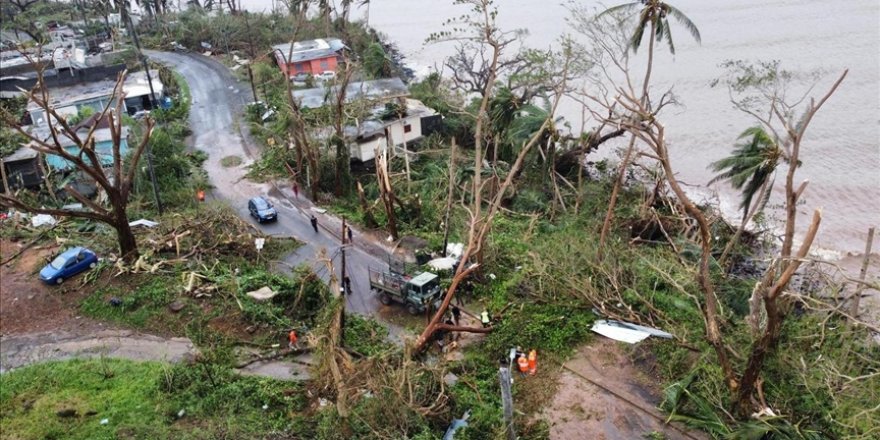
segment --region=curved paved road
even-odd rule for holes
[[[26,365],[51,360],[61,360],[74,358],[95,357],[123,358],[132,360],[151,361],[178,362],[194,355],[198,352],[188,338],[172,338],[168,339],[127,330],[105,330],[85,335],[65,332],[51,332],[22,335],[5,336],[2,340],[2,350],[0,350],[0,374]]]
[[[284,263],[291,268],[301,264],[309,264],[325,280],[329,280],[329,274],[317,257],[322,247],[330,255],[337,255],[333,262],[338,276],[340,261],[338,254],[340,242],[337,236],[342,227],[339,219],[312,211],[313,205],[303,197],[295,199],[290,188],[277,189],[273,184],[258,184],[245,179],[247,167],[259,153],[259,147],[248,143],[240,130],[248,130],[240,114],[252,95],[248,84],[237,81],[226,66],[210,58],[197,53],[146,51],[151,58],[167,65],[182,75],[189,84],[193,100],[190,113],[190,127],[193,133],[191,145],[209,154],[205,166],[213,186],[213,197],[226,201],[244,218],[251,222],[247,209],[247,199],[257,195],[264,195],[275,204],[279,214],[279,222],[259,226],[269,234],[277,236],[291,236],[306,244],[284,259]],[[368,252],[359,240],[359,234],[355,233],[355,246],[347,249],[347,265],[354,293],[347,298],[347,311],[364,315],[377,315],[382,306],[374,295],[370,293],[367,271],[368,267],[388,268],[381,251],[370,245]],[[240,166],[225,168],[219,162],[226,156],[239,156],[244,160]],[[309,223],[309,213],[315,213],[322,230],[316,234]]]

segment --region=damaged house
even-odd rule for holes
[[[376,150],[382,153],[391,147],[392,155],[402,151],[408,153],[412,151],[412,147],[425,137],[440,129],[442,122],[441,116],[418,100],[408,98],[409,92],[406,86],[400,78],[392,78],[351,83],[347,87],[345,93],[345,104],[360,103],[366,106],[369,116],[356,124],[345,127],[345,135],[349,143],[349,150],[352,161],[359,162],[369,162],[374,160]],[[292,91],[293,96],[303,108],[315,109],[334,104],[340,91],[340,86]]]
[[[298,74],[317,75],[323,72],[337,70],[337,66],[343,62],[343,51],[348,49],[340,39],[317,39],[277,45],[272,47],[275,60],[281,71],[285,73],[289,79],[294,79]]]
[[[96,151],[103,163],[112,164],[112,141],[106,120],[95,121],[105,106],[114,102],[115,77],[109,78],[105,76],[100,80],[59,87],[49,87],[50,104],[55,108],[59,115],[69,118],[77,117],[85,109],[90,109],[93,115],[77,125],[78,133],[84,136],[88,128],[97,122],[98,126],[94,134]],[[60,157],[50,155],[46,156],[39,154],[26,144],[10,155],[0,160],[4,188],[37,187],[41,185],[45,175],[64,175],[71,178],[76,187],[77,176],[69,176],[72,166]],[[128,75],[123,84],[124,100],[123,111],[132,116],[140,111],[152,109],[150,96],[151,91],[144,72],[136,72]],[[50,135],[50,127],[44,110],[32,101],[27,104],[26,114],[23,123],[30,124],[24,128],[35,136],[47,139]],[[152,90],[158,100],[162,97],[163,86],[158,77],[158,71],[151,71],[152,83]],[[75,153],[78,148],[73,141],[63,136],[59,136],[59,141],[66,150]],[[124,128],[120,154],[125,154],[127,147],[125,137],[128,130]],[[79,188],[84,193],[89,193],[88,188]]]

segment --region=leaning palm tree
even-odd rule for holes
[[[742,211],[743,215],[740,225],[719,258],[719,263],[723,263],[733,247],[738,241],[748,222],[759,212],[763,210],[771,193],[776,169],[783,154],[776,139],[759,126],[746,129],[738,138],[740,142],[736,144],[731,156],[726,157],[711,164],[710,168],[718,174],[711,180],[709,184],[724,180],[728,181],[733,187],[741,192],[741,202],[739,207]]]
[[[599,14],[597,18],[608,15],[629,14],[638,13],[638,19],[632,36],[629,42],[629,48],[637,52],[643,40],[646,28],[650,25],[648,56],[645,78],[643,84],[641,100],[650,108],[650,103],[648,91],[652,70],[654,50],[654,42],[666,40],[671,53],[675,54],[675,48],[668,19],[670,15],[688,31],[697,43],[701,42],[700,32],[694,23],[678,9],[664,2],[657,0],[641,0],[612,7]],[[602,229],[600,235],[599,245],[600,259],[613,216],[620,187],[623,183],[625,172],[629,165],[635,146],[634,136],[630,142],[619,168],[617,177],[614,183]]]

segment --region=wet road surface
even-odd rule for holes
[[[282,266],[288,270],[303,264],[311,266],[325,281],[329,281],[329,272],[318,256],[322,248],[332,257],[337,278],[341,267],[340,248],[341,220],[313,209],[313,205],[301,194],[297,199],[289,187],[280,188],[270,183],[254,183],[245,178],[247,167],[259,153],[260,147],[248,141],[246,122],[241,116],[245,105],[252,96],[248,84],[236,80],[224,65],[208,57],[195,53],[146,51],[149,57],[168,66],[182,75],[189,84],[192,100],[190,114],[191,146],[207,153],[209,157],[205,164],[213,189],[210,196],[228,203],[242,218],[255,221],[248,213],[247,200],[261,194],[274,204],[278,212],[278,222],[259,225],[265,232],[273,236],[295,238],[305,244],[293,253],[285,257]],[[359,242],[359,234],[355,231],[353,244],[346,247],[346,265],[352,284],[352,295],[347,297],[347,311],[363,315],[377,316],[383,306],[369,290],[367,268],[388,268],[384,252],[377,246]],[[239,156],[243,161],[238,167],[223,167],[220,160],[229,156]],[[309,220],[312,213],[319,219],[319,233],[314,231]]]

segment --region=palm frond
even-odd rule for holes
[[[664,31],[662,37],[659,33],[658,36],[657,41],[661,41],[664,39],[667,41],[670,51],[674,56],[675,52],[675,48],[672,37],[671,30],[667,19],[660,19],[659,22],[663,24],[663,29]]]
[[[634,11],[642,6],[642,4],[639,0],[635,2],[627,3],[615,6],[610,7],[597,15],[596,17],[598,18],[606,15],[610,15],[618,13],[629,13]]]
[[[685,27],[698,44],[701,44],[701,36],[699,30],[695,24],[682,12],[676,8],[668,4],[664,4],[666,9],[667,14],[673,16],[679,23]]]
[[[649,23],[648,19],[648,15],[649,11],[646,9],[641,12],[639,21],[630,40],[630,46],[635,54],[636,53],[642,41],[645,30]]]
[[[740,206],[746,216],[756,194],[774,178],[776,168],[782,156],[781,151],[776,141],[761,127],[749,127],[738,138],[741,142],[737,143],[731,155],[714,162],[709,167],[718,174],[709,182],[714,183],[725,179],[736,189],[741,191],[742,198]]]

